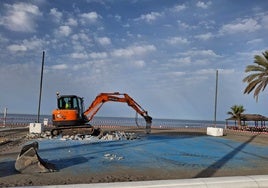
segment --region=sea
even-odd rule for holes
[[[212,120],[195,120],[173,119],[157,119],[157,118],[152,120],[152,126],[156,127],[160,127],[165,128],[163,127],[174,128],[184,127],[195,128],[205,128],[211,126],[215,126],[215,122]],[[103,117],[95,116],[89,123],[94,126],[99,125],[106,126],[104,125],[111,126],[145,126],[146,124],[145,120],[143,118],[127,117]],[[31,114],[7,114],[5,118],[4,116],[5,115],[0,113],[0,125],[5,125],[14,127],[27,126],[30,124],[28,123],[33,123],[38,121],[38,119],[37,115]],[[44,121],[48,122],[48,125],[52,125],[52,116],[50,115],[40,115],[39,118],[39,122],[44,122]],[[226,122],[224,121],[216,121],[216,126],[224,128],[226,126]],[[232,125],[232,122],[228,122],[229,125]]]

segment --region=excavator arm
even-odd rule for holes
[[[118,92],[113,92],[115,93],[100,93],[95,99],[89,107],[84,113],[84,114],[88,119],[90,121],[98,111],[104,103],[110,101],[115,102],[119,102],[126,103],[131,107],[145,119],[147,125],[145,126],[151,126],[152,120],[152,119],[144,109],[133,99],[127,94],[122,94]]]

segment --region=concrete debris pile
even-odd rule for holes
[[[40,134],[38,133],[31,133],[27,134],[26,138],[30,139],[34,139],[43,138],[51,139],[54,137],[52,136],[50,131],[45,131]]]
[[[106,140],[130,140],[139,139],[139,137],[134,133],[126,133],[123,131],[116,131],[118,132],[109,133],[105,134],[101,139]]]
[[[62,140],[83,140],[98,141],[98,140],[102,141],[106,141],[123,140],[132,140],[140,138],[134,133],[127,133],[119,131],[118,132],[108,133],[107,133],[102,136],[96,136],[80,134],[72,135],[65,135],[60,138]]]
[[[66,135],[61,135],[58,137],[52,137],[51,133],[48,131],[45,132],[40,134],[34,134],[32,133],[27,135],[27,138],[30,139],[37,139],[41,138],[48,139],[57,139],[57,138],[61,140],[79,140],[100,141],[106,141],[125,140],[132,140],[139,139],[139,137],[137,134],[133,133],[127,133],[123,131],[118,131],[106,133],[104,133],[101,135],[95,136],[84,134]]]

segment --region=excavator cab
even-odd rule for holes
[[[60,96],[58,92],[57,94],[57,109],[53,110],[52,115],[52,117],[53,125],[57,127],[64,126],[78,126],[87,123],[88,121],[87,117],[83,114],[84,110],[83,98],[79,97],[75,95],[64,95]]]

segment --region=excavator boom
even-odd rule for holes
[[[85,117],[86,115],[89,121],[90,121],[98,111],[104,103],[110,101],[115,102],[119,102],[126,103],[131,107],[145,119],[146,123],[151,125],[152,121],[152,119],[144,109],[133,99],[127,94],[125,93],[113,92],[115,93],[100,93],[95,99],[89,107],[84,113]]]

